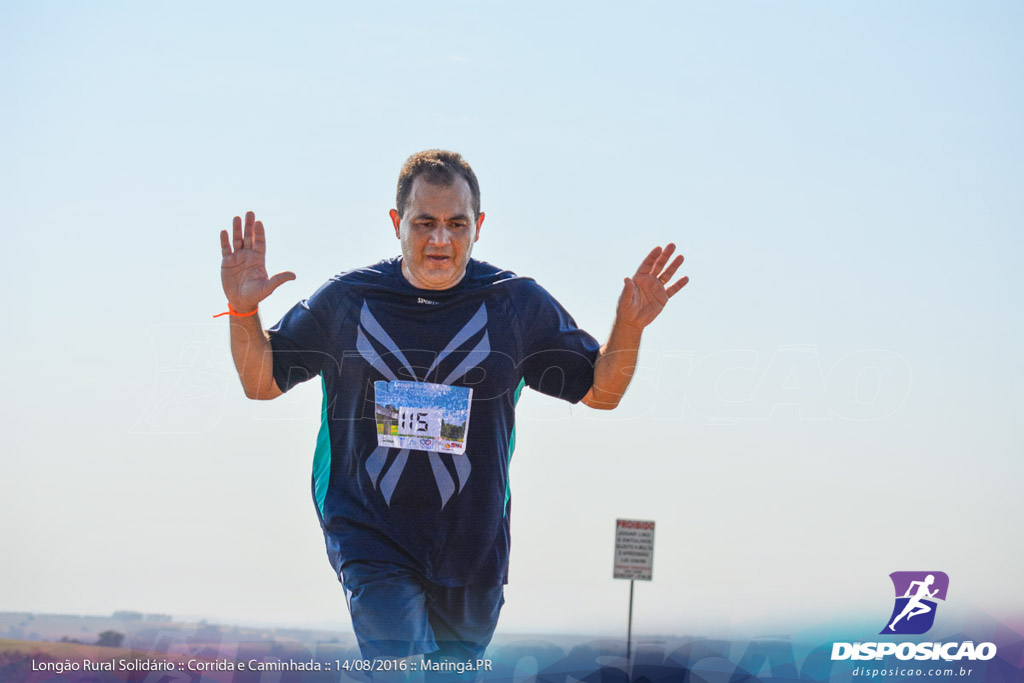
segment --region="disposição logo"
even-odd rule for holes
[[[905,571],[890,573],[895,595],[893,610],[880,635],[920,635],[930,630],[934,624],[938,601],[945,601],[950,580],[943,571]],[[996,656],[996,646],[990,642],[975,643],[971,641],[957,642],[834,642],[832,650],[831,660],[879,660],[888,656],[894,656],[900,660],[986,661]]]
[[[945,601],[949,584],[949,577],[942,571],[902,571],[889,574],[893,583],[895,594],[894,607],[885,627],[879,634],[892,634],[915,635],[923,634],[930,630],[934,623],[938,601]]]

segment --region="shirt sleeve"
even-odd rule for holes
[[[274,378],[281,391],[286,392],[296,385],[319,375],[325,366],[330,353],[328,332],[331,315],[324,286],[308,299],[301,301],[291,308],[277,324],[268,330],[272,352]]]
[[[516,302],[520,317],[524,322],[524,352],[523,375],[526,385],[544,394],[576,403],[584,397],[593,385],[594,366],[600,345],[591,335],[578,327],[572,317],[553,296],[534,282],[529,281],[528,295]]]

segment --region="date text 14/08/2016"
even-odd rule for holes
[[[380,660],[335,660],[338,669],[344,671],[375,671],[379,672],[388,671],[417,672],[443,672],[460,674],[492,670],[492,659],[479,659],[471,661],[433,661],[427,660],[419,661],[403,659],[382,659]]]

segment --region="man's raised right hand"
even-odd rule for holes
[[[264,226],[261,221],[256,221],[253,211],[248,211],[245,216],[244,231],[241,217],[236,216],[233,220],[233,247],[226,230],[221,231],[222,264],[221,269],[222,285],[229,304],[237,313],[248,313],[256,309],[260,301],[266,298],[284,282],[295,279],[295,274],[289,271],[285,271],[268,278],[265,263],[266,243]]]

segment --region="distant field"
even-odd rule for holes
[[[0,639],[0,661],[10,660],[10,656],[29,657],[38,655],[54,661],[67,659],[80,662],[85,659],[99,662],[120,659],[145,659],[153,657],[152,653],[131,649],[62,642],[49,642],[10,640]],[[185,660],[182,655],[168,655],[159,654],[159,658],[171,661]]]
[[[73,643],[59,642],[46,642],[0,639],[0,653],[25,655],[42,654],[54,659],[68,659],[80,661],[85,658],[95,661],[107,661],[120,658],[143,658],[145,653],[122,648],[115,648]]]

